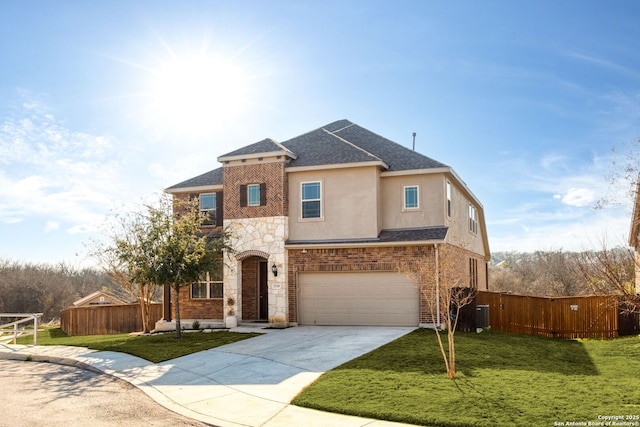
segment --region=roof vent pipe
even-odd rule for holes
[[[413,132],[413,151],[415,151],[415,144],[416,132]]]

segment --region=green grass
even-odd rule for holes
[[[487,331],[480,334],[457,332],[456,337],[458,379],[448,379],[433,330],[417,330],[393,342],[324,374],[293,401],[296,405],[328,411],[387,420],[431,426],[552,426],[558,421],[598,422],[598,415],[640,415],[640,337],[599,340],[568,341]]]
[[[175,333],[133,336],[126,334],[105,335],[97,336],[68,336],[59,328],[50,328],[38,334],[38,345],[58,345],[77,346],[102,351],[112,351],[126,353],[157,363],[193,353],[217,347],[260,335],[256,333],[237,333],[225,331],[212,332],[208,333],[202,332],[184,332],[181,339],[175,339]],[[29,345],[33,343],[33,336],[19,337],[17,343]]]

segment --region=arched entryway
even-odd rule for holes
[[[241,290],[242,312],[243,321],[262,321],[267,322],[269,318],[268,307],[268,269],[267,254],[258,254],[254,253],[242,259],[241,262],[242,273]]]

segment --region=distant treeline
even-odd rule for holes
[[[37,264],[0,259],[0,313],[43,313],[42,321],[47,322],[58,319],[63,309],[73,306],[73,302],[86,296],[96,291],[104,291],[124,301],[131,301],[132,297],[126,293],[103,272],[93,269],[79,269],[71,267],[63,263],[55,265],[43,264]]]
[[[489,286],[492,291],[510,292],[514,294],[537,296],[573,296],[609,293],[618,295],[625,286],[634,287],[635,273],[634,251],[630,248],[618,247],[601,251],[581,252],[567,252],[562,250],[550,251],[539,251],[527,253],[513,252],[500,252],[492,253],[492,260],[489,271]]]

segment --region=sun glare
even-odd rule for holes
[[[195,56],[197,57],[174,57],[154,70],[151,85],[151,103],[153,114],[157,120],[178,130],[196,132],[206,130],[219,123],[233,118],[246,101],[247,80],[241,70],[228,61],[220,60],[210,57]]]

